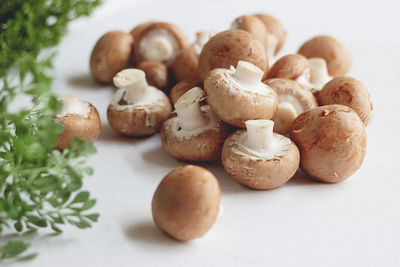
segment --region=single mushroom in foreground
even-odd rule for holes
[[[195,87],[201,87],[202,85],[203,84],[199,81],[193,81],[183,80],[174,85],[171,90],[169,96],[172,104],[175,105],[175,104],[180,97],[189,90]]]
[[[278,97],[274,90],[269,87],[261,81],[263,75],[263,71],[251,63],[243,61],[239,61],[236,68],[232,66],[229,70],[220,68],[212,70],[207,77],[204,83],[204,88],[207,95],[207,101],[219,118],[231,125],[243,128],[245,127],[245,121],[252,119],[271,119],[275,113],[278,103]]]
[[[367,139],[364,125],[359,116],[349,107],[342,105],[335,104],[318,107],[305,112],[298,116],[293,123],[290,133],[291,138],[299,148],[301,156],[301,169],[309,176],[314,179],[322,182],[331,183],[343,181],[355,173],[360,167],[365,156]]]
[[[286,31],[282,24],[274,17],[270,15],[266,14],[255,14],[256,17],[262,21],[267,30],[267,46],[268,56],[271,64],[273,62],[275,57],[281,49],[285,41],[286,37]]]
[[[225,125],[214,113],[209,105],[200,106],[200,101],[205,98],[204,92],[198,87],[194,87],[188,91],[181,97],[178,100],[175,105],[175,111],[177,116],[169,119],[163,123],[161,130],[161,139],[164,150],[171,156],[179,160],[195,162],[202,162],[213,161],[219,159],[221,152],[223,143],[228,135],[228,131]]]
[[[268,72],[268,60],[263,45],[248,32],[241,30],[229,30],[217,34],[210,39],[204,46],[199,57],[198,69],[201,79],[204,80],[210,71],[217,68],[223,68],[227,69],[231,66],[236,66],[239,61],[246,61],[251,63],[261,69],[263,73]]]
[[[188,42],[187,38],[181,29],[172,24],[163,22],[152,22],[139,30],[132,34],[135,36],[134,49],[135,62],[138,64],[143,61],[154,61],[161,62],[169,66],[172,62],[180,50],[188,46]]]
[[[161,90],[166,91],[168,88],[170,84],[170,76],[168,70],[168,69],[164,64],[160,62],[150,61],[141,61],[137,66],[137,68],[142,70],[145,74],[146,78],[148,84],[157,88]]]
[[[274,130],[278,133],[284,135],[288,134],[293,122],[297,116],[306,111],[319,106],[313,94],[308,90],[304,88],[296,82],[288,79],[275,78],[264,81],[270,88],[274,89],[278,96],[279,100],[277,110],[272,119],[274,122]]]
[[[318,95],[318,99],[321,105],[340,104],[348,106],[352,108],[359,116],[365,125],[367,125],[372,115],[373,107],[371,102],[369,93],[363,83],[356,79],[355,78],[343,76],[344,77],[337,77],[335,78],[325,85]]]
[[[297,53],[309,58],[321,58],[325,60],[327,65],[328,72],[331,77],[341,76],[346,74],[349,70],[351,66],[351,56],[348,50],[339,42],[334,38],[330,36],[316,36],[303,44],[299,49]]]
[[[213,174],[207,170],[201,167],[190,165],[176,168],[166,175],[158,186],[154,194],[152,201],[152,213],[154,222],[158,228],[170,236],[180,241],[189,241],[203,236],[213,225],[217,219],[220,208],[220,201],[221,195],[219,183]]]
[[[171,68],[175,78],[178,81],[189,80],[187,81],[194,80],[201,80],[200,75],[198,71],[198,66],[199,56],[203,47],[208,41],[211,37],[215,35],[215,31],[202,31],[196,33],[196,38],[195,42],[191,45],[181,50],[177,55],[171,64]]]
[[[114,31],[107,33],[100,38],[93,49],[90,58],[90,70],[92,75],[95,80],[101,83],[111,83],[113,78],[115,74],[125,68],[128,64],[132,55],[133,49],[133,37],[128,33],[123,32],[119,31]]]
[[[322,58],[307,58],[301,55],[297,54],[289,54],[279,59],[271,68],[267,76],[267,79],[278,78],[284,78],[294,80],[304,87],[311,90],[313,92],[317,92],[322,89],[323,86],[332,79],[328,72],[326,61]]]
[[[78,96],[74,94],[70,94],[59,99],[63,103],[63,107],[57,112],[57,117],[56,122],[60,123],[64,125],[64,131],[58,135],[57,141],[58,143],[57,149],[62,150],[66,148],[70,145],[74,138],[79,138],[87,142],[96,140],[100,133],[101,129],[101,124],[99,115],[97,110],[91,103],[79,100]]]
[[[119,88],[113,97],[108,107],[107,116],[111,127],[119,133],[128,136],[144,136],[152,134],[158,131],[164,121],[168,119],[171,113],[172,108],[168,97],[160,90],[147,84],[144,71],[137,69],[125,69],[117,74],[114,78],[114,84]]]
[[[224,144],[222,154],[222,163],[225,170],[233,179],[246,186],[255,189],[273,189],[278,187],[287,182],[295,173],[298,168],[300,157],[299,152],[295,144],[288,138],[273,132],[273,121],[267,120],[250,120],[245,122],[247,130],[239,130],[228,137]]]

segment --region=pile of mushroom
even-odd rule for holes
[[[228,175],[239,183],[249,188],[261,190],[273,189],[281,186],[293,177],[299,168],[309,177],[320,182],[331,183],[343,181],[352,175],[361,167],[366,151],[366,126],[371,119],[373,107],[367,89],[360,81],[346,75],[351,66],[351,56],[346,47],[333,37],[322,35],[312,38],[301,45],[297,52],[278,57],[286,38],[286,30],[276,18],[266,14],[247,15],[236,18],[228,29],[219,33],[212,31],[199,31],[191,44],[181,29],[171,23],[151,21],[136,26],[130,33],[112,32],[105,34],[94,47],[90,61],[90,68],[94,79],[102,83],[113,83],[119,88],[111,99],[107,112],[109,123],[116,132],[125,136],[145,136],[160,132],[162,146],[167,155],[184,162],[203,162],[216,161],[222,165]],[[178,240],[185,241],[197,238],[205,234],[215,222],[220,212],[220,189],[218,181],[214,175],[202,167],[187,165],[171,171],[160,183],[153,196],[152,211],[155,224],[164,232]],[[96,138],[101,127],[96,108],[85,102],[79,102],[76,97],[69,97],[63,100],[64,106],[60,111],[57,120],[65,125],[65,132],[59,136],[59,149],[66,148],[74,136],[90,141]],[[70,124],[75,123],[72,134]]]

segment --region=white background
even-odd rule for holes
[[[55,63],[55,91],[61,94],[76,92],[85,100],[91,101],[99,110],[102,121],[102,133],[96,145],[99,152],[88,161],[95,170],[94,175],[85,179],[85,186],[99,202],[94,209],[102,215],[92,229],[80,230],[69,226],[60,237],[44,234],[27,237],[33,242],[32,251],[40,252],[38,258],[21,265],[32,266],[99,266],[340,266],[400,266],[400,121],[399,117],[400,79],[400,8],[399,1],[299,1],[218,1],[214,0],[180,1],[115,1],[108,1],[90,17],[73,23],[68,34],[62,41]],[[153,193],[163,176],[173,168],[184,164],[171,158],[162,150],[158,134],[145,139],[131,139],[118,136],[109,126],[106,117],[106,108],[114,90],[111,86],[99,86],[91,80],[88,69],[89,55],[97,39],[107,31],[118,29],[129,31],[137,24],[151,19],[171,22],[181,26],[193,41],[195,31],[206,29],[226,30],[236,16],[255,12],[264,12],[274,15],[281,20],[288,32],[286,44],[281,54],[294,53],[303,42],[317,34],[329,34],[336,37],[352,52],[353,64],[350,74],[364,82],[372,96],[375,112],[374,118],[368,129],[368,148],[363,167],[347,181],[337,184],[322,184],[314,182],[299,174],[279,189],[268,191],[255,191],[242,187],[226,175],[219,164],[206,165],[218,178],[222,191],[222,200],[225,210],[223,218],[202,238],[188,243],[180,243],[167,237],[154,226],[151,216],[151,201]]]

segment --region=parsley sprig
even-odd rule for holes
[[[98,214],[89,212],[96,202],[87,191],[81,191],[84,174],[90,174],[94,171],[85,165],[85,159],[96,151],[93,145],[77,139],[68,148],[61,152],[53,149],[57,143],[57,135],[63,131],[63,126],[54,121],[57,110],[63,105],[57,100],[58,96],[51,91],[52,75],[52,62],[55,54],[53,50],[65,33],[69,22],[81,16],[87,16],[99,4],[101,0],[2,0],[0,7],[0,205],[0,241],[5,229],[13,229],[17,232],[35,231],[39,228],[49,228],[58,233],[62,231],[60,227],[64,224],[70,224],[82,228],[87,228],[99,218]],[[9,258],[28,259],[36,254],[21,256],[28,248],[29,244],[20,240],[11,239],[0,247],[0,260]],[[32,105],[16,112],[10,110],[21,96],[30,97]]]

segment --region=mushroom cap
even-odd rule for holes
[[[198,68],[202,80],[205,79],[210,71],[216,68],[225,68],[227,69],[231,66],[236,66],[239,60],[250,62],[259,68],[265,73],[268,72],[268,60],[263,45],[258,41],[248,32],[241,30],[229,30],[217,34],[208,41],[203,48],[200,54]]]
[[[343,77],[337,77],[333,79],[325,85],[318,95],[319,101],[321,105],[340,104],[348,106],[352,108],[359,116],[365,125],[367,125],[369,121],[373,108],[370,98],[370,96],[364,84],[355,78],[342,76]]]
[[[234,20],[231,26],[231,29],[236,29],[243,30],[250,33],[251,35],[263,45],[266,50],[267,48],[267,30],[264,24],[260,19],[255,16],[251,15],[244,15],[239,17]]]
[[[297,52],[307,58],[319,57],[325,59],[328,69],[329,75],[334,77],[339,76],[345,75],[349,70],[351,66],[351,56],[348,50],[340,43],[334,38],[330,36],[318,36],[311,39],[303,44]]]
[[[145,72],[146,79],[148,84],[157,88],[164,91],[169,87],[170,83],[168,69],[164,64],[160,62],[150,61],[141,61],[137,66],[137,67]]]
[[[68,147],[74,138],[79,138],[87,142],[95,141],[100,134],[101,128],[101,124],[99,114],[96,108],[92,104],[87,102],[89,104],[90,110],[87,118],[81,115],[77,114],[68,114],[62,117],[57,118],[55,121],[64,125],[64,131],[58,135],[57,139],[58,145],[56,149],[62,150]]]
[[[364,125],[358,115],[349,107],[342,105],[335,104],[314,108],[299,115],[293,123],[290,133],[290,137],[297,145],[300,151],[301,159],[301,169],[309,176],[319,181],[329,183],[339,182],[345,180],[357,171],[360,167],[365,156],[367,139]]]
[[[131,35],[127,33],[120,31],[113,31],[107,33],[100,38],[95,45],[92,51],[90,58],[90,69],[91,73],[95,80],[101,83],[111,83],[113,78],[116,73],[123,69],[128,65],[131,55],[133,51],[133,39]]]
[[[148,21],[143,23],[142,23],[133,28],[130,32],[130,33],[133,37],[135,39],[138,37],[145,28],[157,22],[158,21]]]
[[[179,160],[194,162],[203,162],[214,161],[220,158],[222,146],[228,134],[228,130],[225,124],[220,120],[218,129],[214,129],[210,128],[199,134],[190,137],[189,139],[177,137],[176,133],[177,129],[174,127],[177,125],[178,117],[173,117],[164,122],[161,128],[161,139],[164,150],[171,156]],[[210,112],[211,108],[207,105],[201,107],[202,111],[206,114]]]
[[[200,76],[198,72],[198,65],[199,57],[196,52],[192,45],[181,50],[177,55],[173,61],[171,65],[174,76],[177,81],[188,80],[200,80]]]
[[[199,81],[193,80],[184,80],[179,82],[171,89],[170,94],[169,96],[172,104],[175,105],[175,104],[180,97],[189,90],[195,87],[201,87],[202,85],[203,84]]]
[[[287,102],[291,103],[294,109],[295,109],[295,113],[287,111],[285,107],[281,107],[279,104],[276,113],[272,119],[275,123],[274,130],[280,134],[285,134],[289,133],[292,124],[294,120],[297,116],[305,111],[309,110],[318,106],[318,104],[314,96],[311,91],[304,88],[296,82],[292,80],[279,78],[275,78],[264,81],[266,82],[263,82],[273,89],[277,94],[279,99],[279,103]]]
[[[275,35],[278,40],[278,44],[275,50],[275,55],[280,51],[285,41],[286,35],[286,31],[282,24],[274,17],[270,15],[264,14],[256,14],[255,16],[263,22],[268,32],[269,33]]]
[[[155,191],[152,201],[152,213],[154,221],[158,228],[175,239],[182,241],[189,241],[203,236],[212,226],[216,220],[219,211],[221,194],[219,183],[213,174],[207,170],[201,167],[190,165],[186,165],[173,170],[165,176]]]
[[[112,128],[120,134],[122,135],[135,137],[140,136],[144,136],[153,134],[159,130],[163,122],[168,119],[172,111],[171,103],[166,95],[157,89],[153,88],[162,94],[162,98],[161,100],[151,104],[143,106],[130,106],[123,110],[118,110],[112,105],[108,105],[107,114],[108,120]]]
[[[278,95],[271,89],[268,94],[261,94],[245,90],[228,81],[227,69],[213,69],[208,75],[204,83],[204,89],[207,95],[207,102],[212,108],[219,118],[229,124],[238,127],[245,128],[245,121],[252,119],[271,119],[276,111],[278,103]]]
[[[284,56],[274,63],[267,75],[267,79],[278,78],[283,78],[287,79],[294,80],[298,77],[303,74],[305,70],[309,67],[309,63],[307,59],[303,56],[298,54],[290,54],[285,56]]]
[[[163,22],[150,22],[149,24],[144,26],[133,35],[135,35],[134,50],[135,62],[138,63],[147,59],[141,54],[141,43],[145,37],[151,35],[152,32],[163,31],[167,32],[172,37],[173,37],[176,42],[177,47],[178,51],[176,53],[180,50],[188,46],[189,44],[186,36],[180,28],[175,25],[169,23]],[[169,66],[174,58],[171,58],[163,62],[163,63]]]
[[[224,143],[222,153],[222,161],[225,171],[234,179],[241,184],[254,189],[273,189],[278,187],[287,182],[295,173],[298,168],[300,159],[299,151],[294,143],[285,137],[274,133],[274,138],[283,138],[287,139],[287,143],[284,155],[278,155],[270,159],[248,155],[243,153],[237,153],[238,149],[238,142],[246,132],[246,130],[239,130],[229,136]]]

